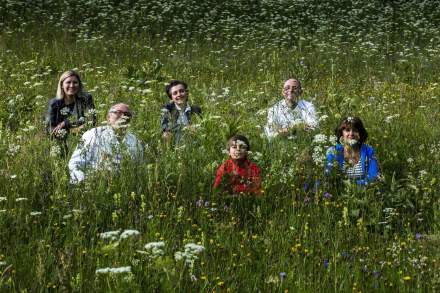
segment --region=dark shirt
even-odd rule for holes
[[[60,123],[64,121],[65,125],[64,130],[65,128],[68,132],[70,128],[78,127],[82,125],[91,120],[93,126],[97,125],[96,124],[96,115],[94,111],[94,104],[92,96],[88,93],[84,93],[83,95],[77,97],[74,103],[66,105],[64,100],[55,98],[51,99],[48,104],[48,110],[46,118],[47,131],[51,133],[53,129]]]
[[[170,102],[162,107],[162,113],[160,123],[162,132],[168,131],[172,133],[176,136],[175,139],[180,140],[182,133],[182,128],[187,125],[191,124],[191,117],[194,113],[201,117],[201,107],[194,105],[187,105],[187,107],[181,111],[178,110],[174,102]],[[185,115],[185,119],[179,119],[179,115]],[[187,122],[184,124],[181,123],[182,120]]]

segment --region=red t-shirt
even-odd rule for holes
[[[215,188],[221,187],[222,189],[231,193],[252,193],[258,196],[261,192],[261,180],[260,171],[259,167],[255,164],[246,159],[242,164],[236,164],[232,159],[228,159],[218,168],[216,177],[214,185],[214,189]]]

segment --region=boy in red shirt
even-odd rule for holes
[[[261,179],[260,170],[258,166],[247,159],[247,155],[250,147],[248,139],[242,135],[233,135],[228,141],[228,145],[229,159],[222,164],[217,171],[217,174],[214,185],[214,189],[219,189],[227,193],[232,194],[249,193],[257,196],[261,194]]]

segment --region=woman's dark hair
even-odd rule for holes
[[[172,87],[179,85],[183,85],[184,89],[187,90],[187,85],[184,81],[176,80],[172,80],[165,86],[165,90],[167,95],[171,100],[171,95],[170,91]]]
[[[238,134],[232,136],[228,139],[227,144],[228,150],[232,145],[232,143],[238,140],[243,141],[247,146],[247,151],[251,150],[250,149],[250,145],[248,140],[245,136]]]
[[[360,137],[359,141],[360,143],[364,143],[367,139],[368,138],[368,134],[365,128],[364,127],[361,119],[357,117],[345,117],[347,118],[343,118],[335,130],[335,134],[337,138],[338,142],[342,134],[344,129],[353,129],[358,131]]]

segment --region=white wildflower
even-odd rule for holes
[[[185,252],[189,252],[198,254],[204,251],[204,246],[192,243],[189,243],[184,246],[185,250]]]
[[[0,197],[0,202],[5,201],[8,199],[5,197]]]
[[[117,240],[121,232],[120,230],[115,230],[117,231],[109,231],[98,234],[101,239],[109,239],[113,241],[113,240]]]
[[[154,259],[156,258],[164,255],[164,252],[165,242],[161,241],[159,242],[153,242],[147,243],[144,247],[147,251],[147,253],[150,257]]]
[[[20,197],[15,199],[16,202],[27,201],[28,199],[24,197]]]
[[[13,174],[9,176],[11,177],[9,178],[13,179],[17,178],[17,175],[15,174]]]
[[[313,142],[318,144],[325,143],[327,140],[327,138],[325,134],[316,134],[314,137]]]
[[[130,237],[140,236],[140,232],[136,230],[124,230],[119,237],[119,239],[126,239]]]
[[[4,261],[0,261],[0,266],[5,266],[8,264]]]
[[[52,145],[50,148],[50,156],[53,157],[58,157],[61,153],[61,147],[58,145]]]
[[[70,111],[68,107],[65,107],[60,110],[61,115],[66,116],[70,114]]]
[[[112,268],[108,267],[106,268],[102,268],[96,269],[95,273],[98,274],[116,274],[127,273],[131,273],[131,266],[126,266],[124,267],[120,267]]]
[[[30,215],[33,216],[37,216],[42,214],[42,212],[38,211],[34,211],[30,212]]]

